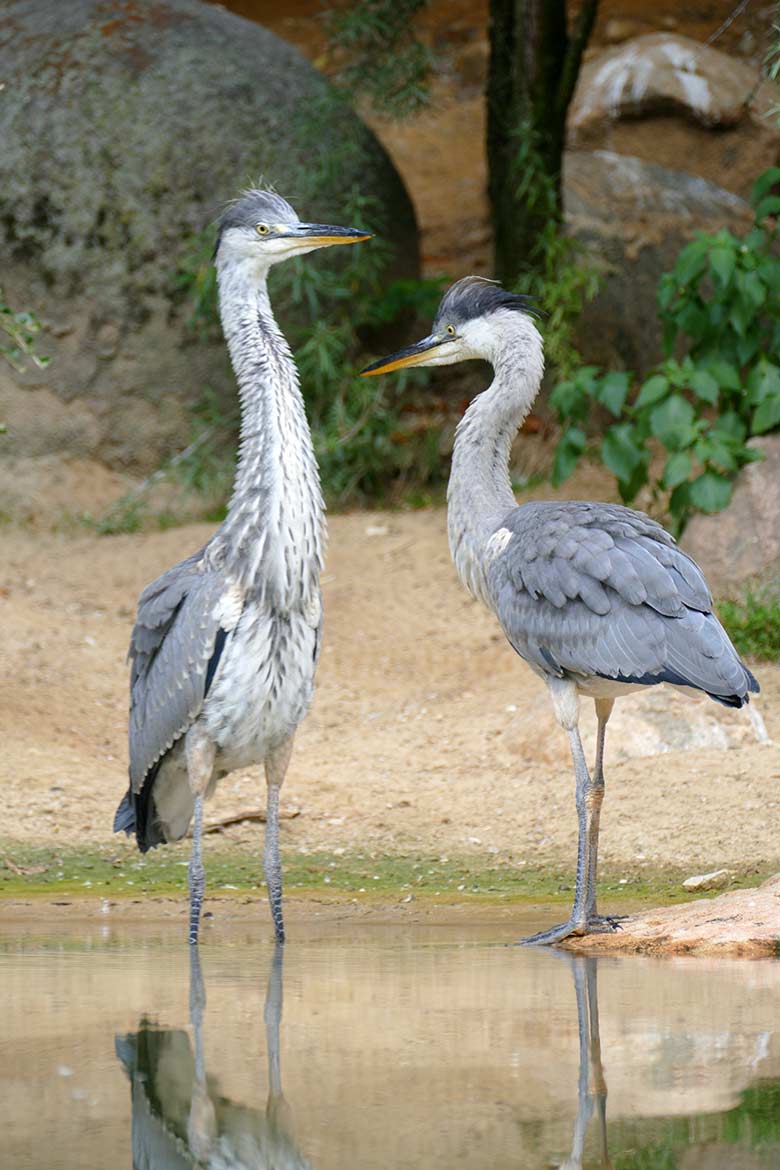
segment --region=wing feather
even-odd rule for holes
[[[236,623],[226,620],[227,600],[235,607],[231,586],[219,572],[205,569],[198,553],[164,574],[144,590],[139,601],[138,617],[132,634],[129,655],[132,661],[129,735],[130,743],[130,782],[135,793],[140,790],[150,769],[188,728],[198,713],[216,670],[228,630]]]

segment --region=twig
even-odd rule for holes
[[[740,0],[736,7],[716,31],[707,38],[706,44],[711,44],[727,30],[734,21],[748,6],[750,0]]]
[[[253,822],[266,823],[266,811],[264,807],[255,809],[249,809],[226,815],[203,826],[203,833],[219,832],[224,828],[234,824],[245,822]],[[302,810],[295,808],[280,811],[280,819],[296,819],[300,814]]]

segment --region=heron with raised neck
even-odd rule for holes
[[[226,518],[204,547],[158,577],[142,592],[130,645],[129,788],[116,813],[114,829],[135,835],[140,851],[184,837],[193,821],[190,873],[189,941],[197,943],[205,882],[202,854],[203,802],[227,773],[263,762],[267,786],[267,814],[263,864],[276,940],[283,943],[282,878],[279,845],[279,794],[289,764],[295,732],[311,704],[322,629],[320,581],[325,533],[324,510],[317,466],[295,362],[273,315],[266,280],[273,265],[320,248],[350,244],[371,238],[364,230],[301,221],[291,206],[275,192],[251,189],[226,209],[219,223],[215,255],[221,320],[238,386],[241,412],[240,443],[234,486]]]

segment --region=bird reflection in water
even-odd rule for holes
[[[134,1170],[182,1170],[195,1166],[217,1170],[266,1170],[311,1170],[311,1164],[298,1152],[291,1131],[291,1118],[281,1088],[280,1029],[283,1000],[283,947],[277,944],[271,959],[264,1014],[267,1048],[269,1093],[265,1111],[234,1103],[220,1096],[206,1072],[203,1045],[203,1019],[206,997],[197,946],[190,947],[190,1016],[195,1051],[185,1030],[160,1028],[143,1021],[138,1032],[116,1037],[116,1050],[131,1083],[132,1107],[132,1154]]]
[[[559,956],[570,965],[573,976],[577,1006],[579,1045],[579,1066],[577,1111],[570,1156],[560,1164],[560,1170],[584,1170],[584,1150],[588,1127],[594,1112],[596,1116],[600,1159],[597,1165],[604,1170],[613,1170],[607,1147],[606,1108],[607,1088],[602,1065],[599,1024],[597,974],[597,959],[558,952]]]

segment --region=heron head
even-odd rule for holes
[[[216,261],[244,259],[268,266],[320,248],[338,245],[352,244],[371,238],[371,234],[362,230],[326,224],[302,222],[292,207],[282,197],[271,191],[254,189],[246,192],[226,209],[219,222],[215,254]]]
[[[528,316],[534,312],[527,297],[504,290],[498,282],[475,276],[468,276],[458,281],[447,290],[438,308],[431,332],[428,336],[371,364],[362,371],[362,375],[376,375],[411,366],[430,366],[450,364],[471,359],[493,360],[498,345],[506,341],[507,333],[516,332],[518,325],[531,324]]]

